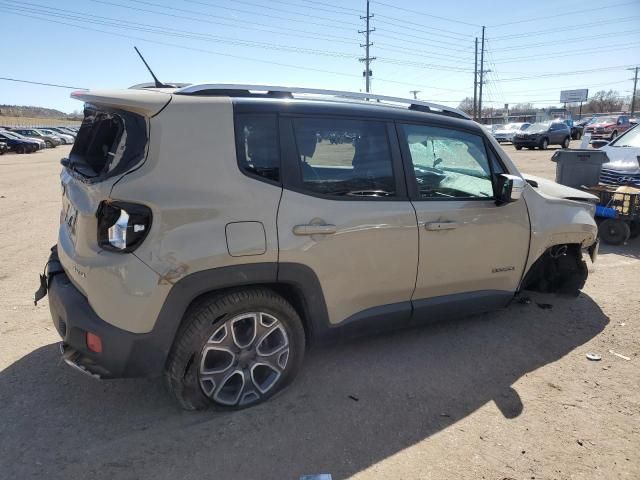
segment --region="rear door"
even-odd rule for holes
[[[416,317],[419,321],[433,319],[447,311],[463,312],[488,310],[506,303],[516,290],[525,266],[529,243],[529,220],[524,200],[497,206],[494,197],[492,175],[505,171],[480,133],[427,124],[398,124],[398,131],[406,170],[408,174],[408,188],[417,214],[420,246],[418,272],[415,291],[412,298]]]
[[[418,258],[418,237],[415,212],[407,197],[403,171],[394,129],[390,122],[357,118],[304,115],[282,117],[284,164],[284,188],[278,214],[279,260],[281,266],[290,262],[307,266],[315,273],[322,288],[331,326],[366,319],[365,325],[374,327],[375,317],[384,324],[401,325],[409,320],[411,309],[410,299],[415,283]]]

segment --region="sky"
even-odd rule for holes
[[[57,0],[0,0],[0,39],[3,49],[0,77],[84,88],[125,88],[151,79],[132,47],[139,47],[159,79],[166,82],[288,85],[364,92],[363,64],[357,60],[364,55],[364,19],[367,0]],[[562,0],[538,0],[531,2],[458,0],[454,2],[407,0],[370,1],[371,48],[372,92],[409,98],[416,89],[420,99],[456,106],[465,96],[473,97],[474,42],[485,25],[485,78],[483,106],[500,107],[528,101],[538,107],[559,105],[560,90],[588,88],[590,95],[598,90],[616,89],[623,96],[630,95],[633,87],[631,67],[640,64],[640,0]],[[0,80],[0,104],[43,106],[69,112],[83,108],[80,102],[69,98],[70,89]]]

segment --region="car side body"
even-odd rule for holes
[[[299,317],[307,344],[317,344],[367,332],[404,327],[505,307],[522,288],[577,292],[587,278],[581,250],[596,246],[593,196],[577,190],[524,179],[498,143],[480,125],[453,112],[436,113],[343,99],[297,98],[232,89],[193,87],[186,89],[147,89],[75,92],[75,97],[88,103],[85,123],[126,121],[127,138],[117,136],[110,154],[116,159],[98,166],[85,142],[83,127],[62,171],[63,205],[58,242],[50,259],[47,283],[53,320],[63,340],[66,361],[79,369],[100,377],[161,376],[176,356],[193,308],[215,298],[240,299],[243,292],[270,291],[293,309]],[[118,229],[139,234],[134,245],[112,243]],[[90,343],[88,333],[101,338],[99,353]],[[105,221],[105,211],[116,211],[110,222]],[[171,384],[182,380],[169,372]],[[242,398],[234,398],[232,405],[242,405]],[[215,332],[208,342],[217,343]],[[455,163],[464,156],[466,165]]]

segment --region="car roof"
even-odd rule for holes
[[[234,109],[237,113],[265,113],[269,112],[294,115],[310,114],[324,116],[335,115],[339,116],[412,122],[427,122],[460,129],[472,130],[485,133],[480,124],[468,119],[452,117],[438,113],[432,113],[380,104],[375,102],[335,101],[316,99],[290,99],[259,97],[249,96],[251,97],[232,97]]]

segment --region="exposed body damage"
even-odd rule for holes
[[[529,184],[523,195],[528,206],[531,228],[530,253],[525,269],[526,273],[520,288],[565,294],[576,294],[584,286],[588,273],[587,267],[582,258],[582,249],[595,245],[597,232],[593,219],[596,196],[537,177],[524,175]]]
[[[62,338],[64,361],[99,377],[164,376],[170,389],[184,408],[241,408],[265,400],[292,380],[300,367],[307,344],[453,318],[504,308],[522,288],[576,295],[588,276],[581,249],[597,250],[594,196],[538,178],[522,176],[495,140],[462,113],[444,107],[420,109],[362,101],[336,101],[336,92],[319,93],[321,98],[296,97],[284,87],[207,85],[178,89],[76,92],[73,96],[87,102],[83,124],[68,159],[62,160],[62,210],[57,246],[52,249],[46,275],[41,276],[36,301],[48,293],[53,323]],[[323,140],[345,136],[349,141],[339,144]]]

